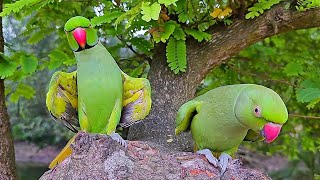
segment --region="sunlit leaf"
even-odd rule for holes
[[[38,61],[36,57],[31,55],[29,56],[21,56],[20,60],[22,71],[27,74],[32,73],[36,71],[38,65]]]
[[[161,9],[161,7],[159,3],[156,2],[154,3],[150,6],[149,7],[149,3],[143,3],[141,7],[141,14],[143,15],[142,18],[144,20],[147,22],[148,22],[152,19],[154,20],[158,20],[160,11]]]
[[[297,100],[300,102],[309,102],[318,98],[320,98],[320,89],[318,88],[308,88],[304,89],[298,89],[297,92]]]

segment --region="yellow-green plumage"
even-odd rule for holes
[[[70,73],[58,72],[54,74],[50,83],[49,90],[46,102],[49,110],[54,118],[62,121],[70,129],[76,132],[76,126],[80,126],[81,131],[93,133],[111,134],[115,132],[118,125],[123,127],[127,127],[134,123],[138,122],[144,118],[149,114],[151,107],[151,88],[148,80],[144,78],[134,78],[129,76],[122,72],[111,55],[103,45],[99,42],[95,31],[88,22],[91,22],[83,17],[77,16],[69,20],[66,24],[65,29],[70,47],[74,52],[77,62],[77,71]],[[69,145],[73,142],[74,137],[52,162],[49,167],[52,168],[68,156],[71,152]],[[67,118],[71,116],[66,116],[70,111],[75,115],[72,120]]]
[[[239,85],[235,85],[223,86],[212,90],[188,102],[181,106],[178,112],[176,122],[176,134],[186,130],[190,127],[195,144],[198,149],[209,149],[214,152],[228,152],[233,153],[245,138],[247,135],[247,140],[257,140],[261,139],[259,132],[267,122],[273,122],[281,124],[285,123],[288,117],[287,110],[279,95],[270,89],[262,86],[251,84],[241,84]],[[261,107],[261,116],[254,116],[254,107],[257,105]]]
[[[79,126],[77,110],[78,108],[77,87],[76,82],[76,72],[68,73],[58,71],[54,73],[50,82],[49,86],[49,90],[47,94],[46,103],[48,109],[51,114],[55,119],[60,121],[67,126],[70,130],[76,131],[75,127]]]

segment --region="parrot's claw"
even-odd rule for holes
[[[127,149],[128,143],[127,144],[126,140],[124,140],[118,133],[114,133],[110,135],[111,138],[116,141],[120,144],[126,149]]]
[[[204,155],[209,162],[211,164],[215,166],[216,168],[218,165],[218,160],[217,158],[213,156],[212,152],[208,149],[205,149],[197,151],[197,155],[198,154]]]
[[[221,174],[220,174],[222,177],[225,172],[227,168],[229,161],[233,160],[232,159],[232,158],[229,154],[223,153],[222,153],[219,158],[219,162],[218,164],[221,170]]]

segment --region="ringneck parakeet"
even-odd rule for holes
[[[71,130],[77,133],[77,125],[81,131],[92,133],[98,133],[110,135],[120,143],[126,146],[126,142],[115,132],[118,125],[122,127],[127,127],[143,119],[148,115],[151,108],[151,88],[148,80],[144,78],[134,78],[127,75],[120,69],[111,55],[103,45],[99,42],[96,30],[91,27],[91,22],[87,19],[80,16],[76,16],[67,21],[64,28],[69,44],[75,55],[77,62],[77,70],[71,73],[67,73],[58,71],[53,76],[50,83],[46,101],[47,107],[54,119],[59,120]],[[52,168],[71,154],[71,150],[69,146],[74,140],[75,135],[52,162],[49,167]]]
[[[288,120],[288,113],[285,104],[277,93],[270,89],[260,85],[250,84],[240,84],[236,85],[229,85],[216,88],[205,93],[182,105],[178,111],[176,119],[176,126],[175,133],[178,134],[190,128],[195,146],[195,151],[199,150],[198,154],[204,154],[210,163],[216,166],[219,165],[221,169],[221,175],[225,172],[228,162],[237,150],[242,141],[247,140],[251,141],[264,140],[269,143],[276,139],[280,132],[282,125]],[[218,161],[213,155],[220,156]]]

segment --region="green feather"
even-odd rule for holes
[[[73,51],[77,51],[79,48],[79,46],[72,34],[69,32],[65,33],[67,34],[67,38],[69,45]]]
[[[93,46],[97,44],[98,42],[97,30],[96,30],[93,28],[87,28],[86,31],[87,35],[86,33],[87,39],[87,43],[89,46]]]
[[[81,16],[76,16],[71,18],[66,22],[66,23],[64,27],[64,30],[67,32],[69,32],[77,28],[78,27],[87,28],[91,25],[90,20]]]

